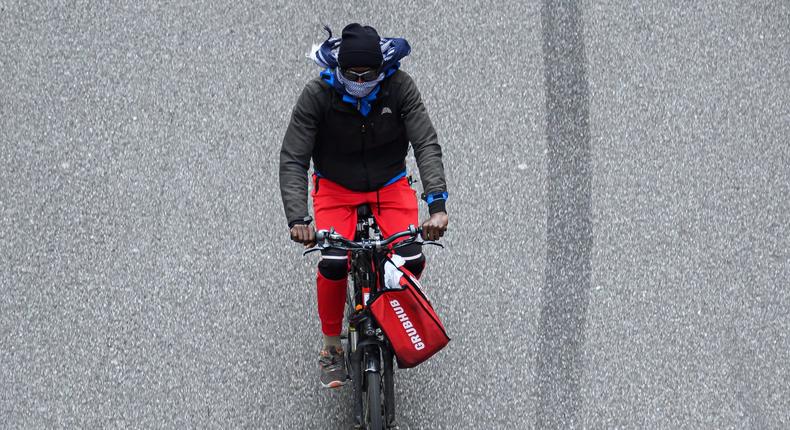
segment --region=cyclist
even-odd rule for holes
[[[344,237],[353,238],[357,220],[356,206],[368,203],[383,235],[387,236],[418,224],[417,198],[407,179],[405,159],[411,142],[425,192],[422,197],[428,204],[430,217],[422,223],[424,240],[436,240],[442,236],[448,225],[446,206],[447,193],[441,150],[436,134],[412,77],[399,69],[401,59],[410,53],[410,46],[404,38],[380,38],[375,28],[354,23],[344,27],[341,38],[333,38],[328,26],[329,37],[314,50],[311,58],[324,69],[319,76],[307,83],[295,105],[281,147],[279,172],[280,188],[291,239],[308,247],[314,246],[316,229],[333,229]],[[347,376],[340,338],[346,294],[349,260],[346,251],[323,249],[317,272],[318,313],[323,334],[323,346],[319,354],[320,382],[324,387],[335,388],[345,384]],[[405,261],[404,266],[419,277],[426,264],[419,245],[412,244],[396,250]],[[312,158],[314,168],[312,197],[315,220],[314,230],[307,206],[307,172]]]

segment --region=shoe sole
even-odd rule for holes
[[[342,381],[336,380],[327,384],[320,382],[323,388],[333,389],[334,388],[339,388],[345,385],[347,381],[348,380]]]

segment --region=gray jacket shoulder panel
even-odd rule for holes
[[[283,139],[280,151],[279,180],[280,189],[286,217],[289,224],[295,221],[304,219],[308,214],[307,198],[308,180],[307,175],[318,129],[328,102],[328,98],[322,94],[327,94],[328,85],[319,78],[311,79],[304,87],[292,111],[290,121]]]
[[[424,193],[428,194],[439,193],[447,191],[444,169],[442,161],[442,150],[438,140],[438,136],[422,101],[421,96],[416,84],[410,75],[404,71],[400,70],[393,75],[393,92],[397,84],[401,105],[401,114],[405,123],[409,140],[412,146],[419,170]]]

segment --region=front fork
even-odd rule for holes
[[[379,389],[379,387],[368,387],[364,384],[366,379],[364,375],[369,372],[382,373],[381,358],[381,353],[387,354],[386,350],[376,338],[375,331],[369,319],[363,319],[356,327],[351,326],[349,330],[349,337],[351,349],[349,357],[354,393],[354,417],[357,424],[361,425],[363,422],[364,396],[363,394],[368,388]],[[363,333],[364,339],[360,342],[360,332],[356,330],[358,329]]]
[[[386,350],[382,342],[378,340],[376,331],[368,318],[365,318],[359,323],[357,328],[361,330],[365,340],[359,341],[360,334],[353,326],[349,331],[352,361],[357,363],[362,366],[361,370],[364,372],[375,372],[380,373],[382,369],[381,364],[381,352]]]

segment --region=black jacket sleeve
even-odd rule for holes
[[[404,119],[408,138],[413,148],[423,186],[424,195],[447,192],[443,163],[441,147],[438,142],[438,137],[426,110],[416,85],[410,76],[402,71],[398,71],[402,73],[401,92],[402,101],[401,110]],[[444,199],[433,200],[429,207],[430,214],[446,211]]]
[[[308,180],[307,176],[319,123],[322,117],[321,98],[322,86],[318,80],[313,80],[308,83],[303,90],[292,112],[290,121],[285,134],[280,151],[279,184],[286,217],[289,227],[301,222],[309,215],[307,201]]]

